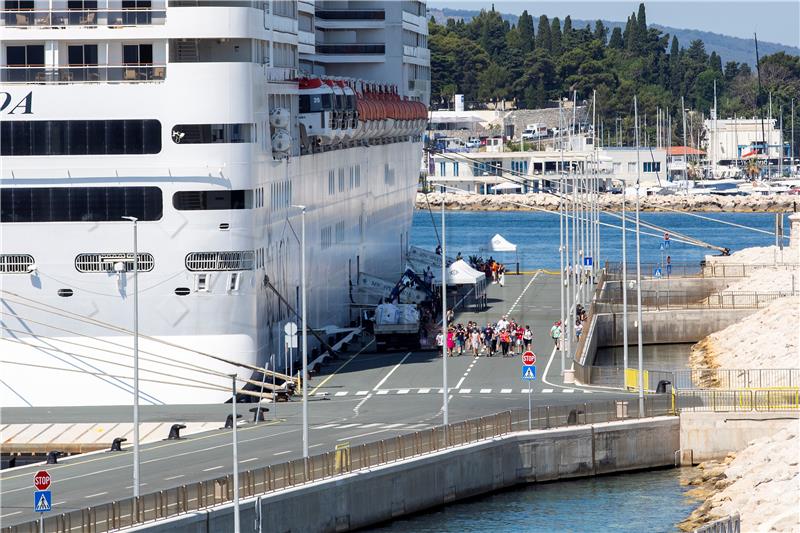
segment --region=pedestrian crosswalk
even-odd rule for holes
[[[399,389],[381,389],[370,391],[365,390],[351,391],[344,390],[334,391],[317,390],[309,394],[313,396],[325,397],[328,396],[341,397],[354,396],[361,397],[366,396],[371,393],[375,395],[396,395],[425,394],[442,394],[442,388],[403,388]],[[451,391],[462,395],[479,394],[511,394],[515,393],[528,394],[528,388],[513,389],[511,388],[501,388],[497,389],[489,388],[482,388],[478,389],[468,388],[458,388],[452,387]],[[580,393],[591,394],[592,390],[569,388],[544,388],[539,391],[532,389],[534,394],[540,393],[544,394],[563,393],[571,394],[574,393]]]

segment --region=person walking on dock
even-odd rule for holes
[[[523,334],[524,347],[525,351],[530,351],[533,338],[533,333],[529,325],[526,325]]]
[[[476,325],[470,329],[469,337],[470,339],[470,345],[472,349],[473,355],[474,357],[478,357],[480,352],[479,353],[480,347],[480,333]]]
[[[436,336],[435,341],[439,351],[439,356],[443,356],[444,337],[442,333],[440,331]]]
[[[505,329],[502,329],[499,336],[502,354],[503,357],[507,357],[509,350],[510,341],[511,341],[509,332]]]
[[[553,339],[554,345],[556,349],[560,349],[560,340],[562,332],[561,327],[561,321],[556,321],[551,328],[550,333],[551,338]]]
[[[583,326],[583,322],[579,317],[576,321],[575,330],[577,340],[580,340],[581,333],[582,333]]]

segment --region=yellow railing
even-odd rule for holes
[[[638,369],[632,368],[626,368],[624,374],[624,387],[628,390],[638,390],[639,386],[639,373]],[[644,369],[643,374],[643,385],[646,390],[649,383],[649,371]]]
[[[776,387],[768,388],[728,389],[723,390],[711,389],[684,390],[680,389],[672,391],[672,406],[673,410],[725,412],[734,411],[773,411],[800,410],[800,388]]]

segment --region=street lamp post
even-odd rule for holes
[[[636,193],[636,260],[637,264],[636,268],[637,288],[637,338],[638,360],[638,382],[639,416],[644,418],[643,365],[643,335],[642,312],[641,287],[641,269],[640,246],[640,200],[639,196],[640,188],[640,173],[641,169],[639,159],[639,129],[637,99],[634,95],[635,129],[636,136],[637,170]]]
[[[442,314],[442,349],[443,363],[442,368],[443,390],[443,423],[446,432],[449,423],[448,406],[448,390],[447,367],[448,350],[447,341],[447,307],[446,290],[447,286],[446,279],[447,272],[446,267],[446,242],[445,209],[445,188],[443,184],[442,188],[441,211],[442,237],[441,248],[441,280]],[[445,440],[448,435],[445,432]]]
[[[133,429],[134,433],[133,438],[134,442],[133,463],[133,494],[134,498],[138,498],[140,494],[140,467],[139,446],[140,442],[139,427],[139,364],[138,341],[139,334],[138,321],[138,218],[131,216],[124,216],[123,219],[133,222],[133,248],[134,254],[133,261],[134,311],[133,352],[133,386],[134,390],[133,409]]]
[[[309,453],[308,420],[308,388],[307,383],[308,379],[307,358],[307,307],[306,252],[305,221],[306,207],[298,204],[297,208],[301,209],[301,290],[302,334],[302,389],[303,393],[302,404],[302,422],[303,456],[308,459]]]
[[[231,400],[232,406],[232,437],[233,459],[233,486],[234,508],[234,533],[240,533],[239,486],[238,461],[238,438],[237,431],[236,382],[237,374],[234,373],[229,375],[232,379],[232,396]]]

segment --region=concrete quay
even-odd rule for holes
[[[634,470],[673,466],[679,443],[679,421],[677,417],[657,417],[648,419],[620,421],[557,429],[519,432],[441,451],[241,501],[241,520],[243,524],[255,524],[257,531],[299,532],[304,531],[337,532],[354,530],[459,500],[520,484],[590,476]],[[231,531],[233,526],[233,505],[229,504],[138,527],[140,531],[191,533]]]

